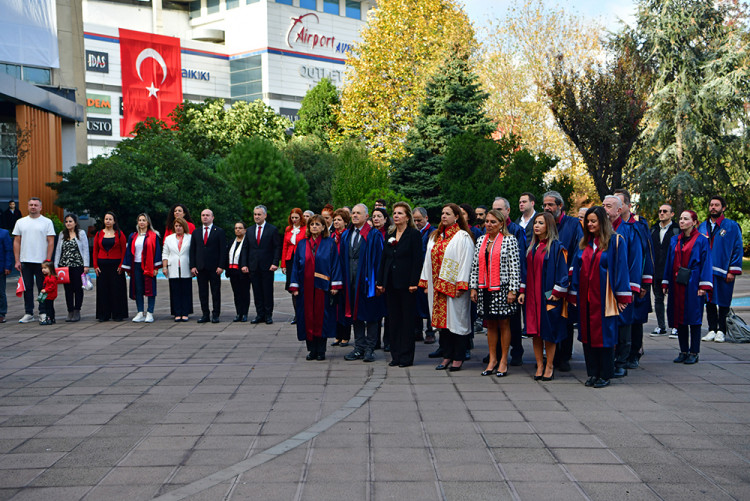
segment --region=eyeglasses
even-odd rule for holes
[[[671,211],[667,210],[661,210],[661,209],[657,212],[662,213],[668,213]]]

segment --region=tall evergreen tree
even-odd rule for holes
[[[295,132],[304,135],[314,135],[320,138],[328,144],[333,136],[339,135],[340,130],[337,115],[337,111],[340,104],[339,91],[328,78],[323,78],[311,89],[304,95],[299,112],[300,119],[295,124]]]
[[[641,202],[653,208],[666,199],[672,201],[678,210],[715,192],[723,193],[748,210],[746,202],[750,189],[750,177],[748,170],[750,135],[750,116],[747,112],[747,104],[750,99],[750,57],[747,34],[728,8],[728,3],[711,0],[641,0],[638,5],[637,24],[633,34],[643,55],[648,58],[655,69],[655,82],[639,154],[634,162],[630,178],[642,194]]]
[[[452,138],[463,133],[468,133],[480,136],[487,136],[494,130],[494,126],[484,113],[483,106],[488,95],[481,90],[478,78],[471,70],[467,59],[463,57],[453,57],[440,67],[427,83],[425,99],[421,106],[413,128],[408,132],[405,147],[407,154],[405,158],[395,163],[391,178],[394,191],[400,192],[415,202],[433,212],[440,208],[443,202],[439,182],[439,176],[443,169],[443,158],[447,145]]]

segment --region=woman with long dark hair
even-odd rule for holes
[[[679,220],[680,234],[672,237],[665,265],[662,286],[664,293],[668,295],[667,313],[669,327],[677,329],[680,351],[673,363],[695,364],[699,360],[701,329],[704,307],[708,300],[709,294],[713,292],[713,269],[709,239],[697,231],[698,219],[697,214],[691,210],[682,211]]]
[[[195,227],[187,207],[181,204],[175,204],[170,209],[168,213],[165,228],[164,239],[175,231],[173,227],[174,223],[177,218],[183,218],[187,223],[188,228],[185,228],[185,233],[191,234],[195,231]]]
[[[285,290],[291,293],[289,289],[291,278],[291,267],[293,263],[294,254],[298,242],[304,238],[306,225],[303,221],[304,217],[301,208],[293,208],[288,217],[288,224],[285,229],[282,246],[281,269],[282,273],[286,275],[286,279]],[[297,296],[292,295],[292,299],[294,314],[291,324],[295,324],[297,320],[296,315]]]
[[[557,344],[563,341],[566,337],[567,314],[565,301],[569,287],[568,268],[563,248],[558,238],[557,227],[554,217],[548,212],[537,213],[531,223],[533,235],[525,257],[526,261],[518,302],[525,306],[526,332],[533,340],[533,346],[537,365],[534,380],[551,381],[554,376],[553,362]],[[546,351],[546,364],[543,362]]]
[[[89,251],[88,238],[85,231],[81,230],[76,215],[69,214],[64,217],[65,229],[59,234],[54,263],[55,268],[64,267],[69,267],[69,283],[64,283],[65,298],[68,314],[65,322],[80,322],[80,312],[82,305],[83,295],[82,275],[89,272]]]
[[[492,209],[486,214],[485,225],[486,233],[480,236],[475,248],[470,284],[472,301],[476,303],[478,314],[486,321],[489,350],[489,366],[481,373],[484,377],[495,373],[499,378],[508,374],[508,353],[510,345],[510,318],[517,310],[517,296],[520,286],[521,270],[517,239],[507,231],[505,216],[498,209]],[[501,359],[497,360],[498,331],[500,333]]]
[[[120,229],[114,213],[108,211],[103,218],[104,228],[95,234],[94,241],[93,264],[97,278],[96,291],[96,318],[101,322],[110,320],[121,321],[128,317],[127,292],[127,285],[125,276],[121,271],[128,239]]]
[[[582,342],[588,377],[585,383],[587,387],[603,388],[609,385],[614,373],[614,348],[618,340],[619,314],[632,300],[627,259],[627,245],[623,237],[615,232],[604,208],[597,206],[588,209],[586,213],[583,235],[577,252],[572,261],[572,274],[570,296],[570,303],[579,307],[579,340]]]
[[[130,298],[135,300],[138,312],[132,321],[150,323],[154,321],[153,314],[157,289],[156,275],[162,266],[162,248],[159,234],[153,227],[150,217],[145,213],[140,213],[137,219],[137,231],[132,233],[129,237],[122,268],[126,270],[131,274],[130,289]],[[147,299],[147,310],[144,311],[144,295]]]
[[[470,307],[469,294],[463,294],[468,290],[474,250],[474,242],[469,232],[469,228],[457,204],[449,203],[442,208],[440,225],[430,236],[420,278],[419,287],[426,289],[430,310],[432,314],[432,325],[440,331],[440,346],[444,357],[437,370],[459,371],[462,367],[468,345],[468,337],[471,332]]]

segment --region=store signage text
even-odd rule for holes
[[[112,136],[112,119],[91,118],[87,118],[87,131],[89,135],[97,135]]]
[[[85,51],[86,70],[89,71],[107,73],[109,72],[108,63],[108,53],[88,50]]]
[[[210,72],[204,71],[195,70],[191,70],[183,68],[182,71],[182,78],[188,79],[192,79],[206,81],[210,81]]]
[[[310,28],[310,24],[319,24],[319,19],[316,13],[308,13],[292,19],[292,24],[287,35],[287,45],[293,49],[299,45],[307,46],[312,49],[335,49],[335,37],[317,32]]]
[[[317,82],[323,78],[328,78],[333,83],[342,83],[342,70],[331,70],[324,67],[318,67],[303,65],[299,68],[299,73],[302,77],[313,80]]]
[[[88,113],[101,114],[111,114],[112,110],[111,101],[111,97],[107,95],[91,94],[86,94],[87,111]]]

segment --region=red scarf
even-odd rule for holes
[[[491,291],[499,291],[501,287],[500,269],[501,267],[501,254],[503,235],[499,232],[494,241],[490,243],[489,258],[489,262],[487,262],[486,249],[489,240],[489,236],[485,236],[481,245],[479,253],[478,272],[479,270],[479,288]]]
[[[304,281],[304,304],[305,326],[306,339],[311,342],[314,337],[321,337],[325,313],[325,296],[326,292],[315,287],[315,255],[321,240],[319,239],[307,238],[306,241],[304,273],[303,277]]]

